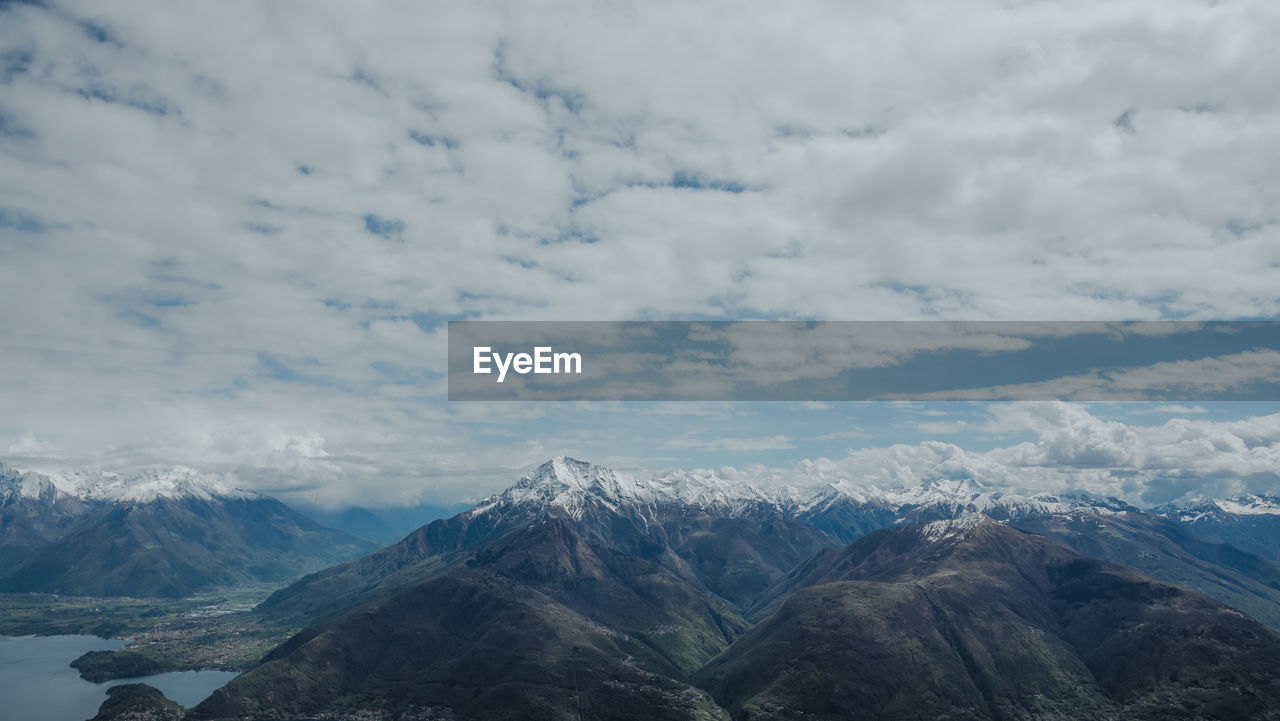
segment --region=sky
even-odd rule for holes
[[[1280,491],[1280,407],[1273,403],[519,403],[446,402],[445,328],[447,320],[1230,320],[1280,317],[1279,162],[1280,5],[1265,0],[1092,2],[698,2],[256,3],[70,2],[0,2],[0,456],[18,468],[123,470],[166,463],[235,474],[246,487],[320,505],[446,503],[477,498],[510,484],[524,468],[561,453],[636,470],[706,467],[788,482],[841,475],[883,484],[962,474],[1013,489],[1094,489],[1148,505],[1194,496]]]

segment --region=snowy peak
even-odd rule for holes
[[[89,501],[117,503],[144,503],[164,499],[181,499],[186,498],[204,500],[258,497],[255,493],[235,488],[232,479],[201,473],[189,467],[150,468],[129,474],[87,471],[65,471],[46,474],[31,472],[21,472],[0,461],[0,500],[19,496],[30,498],[50,498],[61,495]]]
[[[587,462],[561,456],[551,459],[520,479],[514,486],[481,502],[470,513],[480,515],[497,509],[520,505],[539,510],[555,507],[565,509],[576,519],[589,504],[599,504],[616,511],[625,506],[649,510],[660,505],[683,505],[734,513],[756,503],[777,503],[778,494],[766,492],[747,482],[725,480],[708,471],[675,471],[644,480]]]
[[[30,472],[21,472],[0,461],[0,503],[4,503],[17,498],[40,499],[51,499],[63,493],[46,475]]]
[[[1062,495],[1038,494],[1029,496],[999,492],[972,478],[925,480],[914,486],[884,488],[843,480],[816,488],[775,487],[738,478],[726,479],[710,471],[669,471],[644,480],[599,465],[561,456],[545,462],[504,492],[485,499],[472,510],[473,516],[518,506],[537,511],[558,506],[576,518],[592,503],[617,511],[624,507],[646,509],[676,504],[734,516],[765,505],[804,519],[846,507],[873,508],[899,516],[902,523],[917,518],[958,517],[971,511],[1001,520],[1032,514],[1066,514],[1087,513],[1107,515],[1139,510],[1119,500],[1081,492]]]
[[[1280,515],[1280,497],[1276,497],[1257,495],[1248,495],[1226,500],[1219,500],[1212,502],[1222,511],[1235,515]]]
[[[1188,523],[1194,523],[1206,517],[1243,516],[1280,516],[1280,497],[1274,496],[1250,494],[1226,499],[1209,500],[1191,504],[1165,506],[1157,510],[1160,514]]]
[[[233,498],[250,498],[258,495],[251,492],[237,489],[221,478],[202,474],[193,469],[181,466],[161,469],[151,468],[130,475],[102,474],[82,486],[85,496],[92,499],[123,503],[145,503],[163,499],[194,499],[206,501]]]
[[[580,510],[587,499],[594,499],[614,508],[625,502],[646,500],[635,479],[605,467],[574,459],[560,456],[548,461],[520,479],[516,484],[498,496],[492,497],[480,505],[495,505],[499,502],[510,504],[531,504],[538,507],[557,506],[573,511]]]
[[[761,487],[744,480],[726,480],[711,472],[703,470],[690,472],[676,470],[657,476],[651,482],[657,494],[669,501],[702,508],[721,508],[737,510],[749,505],[761,503],[780,506],[787,505],[791,489],[776,489]]]
[[[1078,492],[1061,495],[1042,493],[1029,496],[995,491],[975,479],[937,479],[923,481],[916,486],[884,489],[871,485],[859,485],[847,480],[831,484],[802,505],[802,512],[818,513],[842,502],[877,506],[896,513],[902,513],[917,509],[950,509],[955,513],[976,512],[1003,518],[1034,514],[1067,514],[1084,512],[1110,515],[1139,509],[1117,499],[1104,497],[1085,492]]]
[[[984,523],[998,523],[981,513],[971,511],[967,511],[954,518],[939,520],[923,524],[917,527],[917,532],[924,538],[934,542],[949,540],[963,541],[977,528]]]

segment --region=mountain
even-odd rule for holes
[[[811,551],[852,541],[878,529],[952,518],[975,512],[1054,538],[1085,555],[1128,565],[1164,581],[1187,586],[1242,610],[1280,629],[1280,574],[1274,564],[1224,544],[1204,541],[1179,524],[1113,498],[1086,493],[1020,495],[997,492],[973,480],[932,479],[910,487],[883,489],[844,481],[815,489],[774,489],[724,480],[709,472],[673,472],[642,480],[582,461],[557,457],[465,513],[430,524],[375,555],[316,574],[273,596],[262,609],[303,621],[341,608],[372,593],[382,593],[435,568],[440,558],[497,538],[554,512],[575,520],[584,533],[632,553],[659,562],[747,611],[761,592]]]
[[[0,574],[30,554],[32,550],[61,536],[92,510],[92,502],[63,491],[47,477],[36,473],[17,471],[0,460]]]
[[[1060,495],[1043,493],[1029,496],[996,491],[973,479],[929,479],[912,486],[886,489],[843,480],[799,496],[804,499],[792,507],[795,516],[822,530],[845,544],[873,531],[897,525],[908,525],[958,517],[966,513],[978,512],[998,520],[1034,515],[1057,515],[1081,512],[1106,515],[1140,510],[1119,500],[1082,492]]]
[[[807,560],[760,599],[766,617],[692,678],[737,719],[1192,719],[1280,719],[1280,637],[1244,615],[1194,592],[1159,582],[1127,568],[1081,556],[1055,542],[1017,530],[975,513],[961,518],[875,532],[841,549],[828,549]]]
[[[865,718],[870,719],[1111,719],[1280,718],[1280,638],[1252,619],[1200,594],[1152,579],[1130,569],[1081,556],[1060,543],[969,512],[956,519],[878,531],[846,547],[820,549],[759,595],[747,619],[727,600],[665,565],[663,553],[649,560],[609,545],[585,505],[558,502],[555,486],[535,491],[528,482],[516,494],[546,500],[546,514],[488,542],[434,558],[411,573],[383,576],[382,588],[317,621],[190,712],[193,719],[296,717],[507,719]],[[609,480],[589,467],[578,479]]]
[[[1009,520],[1010,526],[1056,540],[1083,555],[1124,565],[1165,582],[1176,584],[1207,595],[1244,612],[1274,629],[1280,630],[1280,566],[1229,544],[1204,541],[1186,527],[1171,519],[1135,509],[1121,513],[1101,514],[1080,511],[1068,513],[1028,515]]]
[[[158,689],[142,683],[114,685],[106,690],[107,699],[102,703],[97,714],[90,721],[181,721],[184,715],[182,707],[164,696]]]
[[[260,607],[266,613],[304,620],[323,615],[433,573],[454,554],[464,552],[550,518],[572,519],[577,533],[609,547],[659,565],[731,603],[743,608],[799,561],[833,541],[823,533],[787,513],[777,499],[746,484],[731,484],[708,474],[670,474],[643,481],[595,464],[559,457],[545,463],[506,490],[451,518],[434,521],[382,551],[307,577],[267,599]]]
[[[725,719],[707,695],[681,680],[727,646],[747,625],[728,605],[660,564],[617,550],[582,532],[578,523],[563,515],[551,515],[457,557],[454,562],[381,598],[364,601],[302,632],[192,710],[192,719],[252,718],[299,715],[480,719]]]
[[[1280,526],[1265,525],[1280,522],[1280,504],[1258,497],[1211,504],[1212,513],[1203,508],[1184,509],[1181,518],[1160,508],[1161,516],[1115,499],[1086,493],[1020,495],[997,492],[972,479],[938,479],[924,481],[912,487],[884,489],[842,481],[828,486],[794,507],[795,515],[845,543],[879,529],[957,518],[969,513],[979,513],[1021,529],[1050,537],[1085,555],[1129,566],[1168,583],[1183,585],[1244,611],[1275,629],[1280,629],[1280,570],[1274,562],[1226,543],[1223,538],[1266,552],[1266,544],[1280,542]],[[1210,522],[1220,533],[1208,533]]]
[[[0,571],[0,591],[57,593],[75,595],[182,597],[210,587],[286,580],[372,550],[372,544],[315,523],[276,500],[230,487],[187,468],[144,471],[136,475],[79,474],[54,477],[23,473],[21,486],[11,478],[0,535],[11,560]],[[8,543],[10,537],[29,533],[27,544]],[[42,536],[29,532],[31,528],[42,529]]]
[[[305,577],[264,602],[258,611],[307,628],[191,712],[195,719],[291,717],[557,718],[1009,718],[1269,718],[1280,698],[1280,639],[1255,620],[1201,594],[1071,550],[1138,563],[1188,586],[1199,585],[1261,616],[1275,605],[1276,569],[1266,561],[1227,545],[1202,541],[1179,524],[1118,501],[1086,494],[1023,496],[993,492],[971,481],[936,481],[889,491],[832,485],[812,492],[768,489],[703,473],[670,473],[643,480],[582,461],[556,457],[462,514],[432,522],[382,551]],[[837,549],[841,516],[890,526]]]
[[[1158,512],[1183,524],[1195,535],[1205,540],[1217,543],[1227,543],[1268,559],[1275,563],[1280,563],[1280,496],[1249,495],[1223,500],[1212,500],[1194,504],[1162,507]]]

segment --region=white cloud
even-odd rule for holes
[[[694,448],[703,450],[735,452],[753,452],[790,449],[795,447],[792,438],[784,435],[770,435],[755,437],[728,437],[708,439],[694,438],[675,438],[669,441],[667,445],[673,448]]]
[[[792,468],[762,470],[760,474],[777,482],[828,483],[843,479],[885,487],[916,484],[923,480],[942,478],[975,478],[999,490],[1034,493],[1084,490],[1118,497],[1142,505],[1155,505],[1182,499],[1205,497],[1223,498],[1243,493],[1280,493],[1280,413],[1229,421],[1173,419],[1161,425],[1142,426],[1101,419],[1081,405],[1065,403],[1017,403],[990,405],[988,421],[972,425],[993,433],[1015,428],[1034,433],[1036,439],[980,452],[966,450],[958,445],[936,441],[849,450],[845,457],[804,460]]]
[[[31,432],[26,432],[8,445],[5,454],[11,458],[20,458],[32,456],[39,457],[45,457],[57,454],[58,450],[57,446],[51,443],[40,440]]]
[[[1270,189],[1280,155],[1277,97],[1261,68],[1277,66],[1280,7],[1270,2],[984,3],[946,8],[933,3],[641,4],[180,4],[136,1],[8,4],[0,11],[0,198],[1,435],[53,439],[64,463],[232,465],[256,483],[313,487],[335,497],[460,496],[529,460],[530,447],[492,440],[494,423],[443,403],[443,320],[453,317],[568,319],[789,317],[835,319],[1113,319],[1270,317],[1280,312],[1280,245]],[[1100,429],[1089,452],[1062,456],[1079,464],[1129,447]],[[585,443],[530,424],[507,423],[532,444]]]
[[[1200,405],[1191,406],[1183,404],[1166,404],[1156,406],[1150,410],[1150,412],[1177,415],[1188,415],[1208,413],[1208,409]]]

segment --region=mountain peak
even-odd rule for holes
[[[0,460],[0,498],[9,498],[19,495],[30,498],[37,498],[55,495],[71,496],[90,501],[126,503],[143,503],[163,499],[193,498],[206,501],[218,498],[248,498],[259,497],[256,493],[236,488],[230,477],[205,474],[187,466],[157,467],[147,468],[128,474],[94,471],[64,471],[45,474],[31,471],[22,472]]]
[[[930,522],[916,527],[921,536],[931,541],[940,541],[952,539],[963,541],[977,528],[985,523],[998,525],[998,523],[982,513],[973,511],[965,511],[958,517]]]
[[[1223,511],[1235,515],[1280,515],[1280,497],[1261,495],[1245,495],[1235,497],[1230,499],[1213,501],[1213,504]]]
[[[728,481],[709,471],[671,471],[645,480],[599,465],[563,456],[558,456],[545,462],[502,493],[486,498],[471,511],[475,515],[484,514],[499,506],[521,505],[544,509],[552,507],[564,508],[576,519],[588,504],[595,503],[617,511],[624,505],[644,507],[673,504],[717,509],[731,513],[756,503],[781,504],[782,493],[762,489],[746,481]]]
[[[126,476],[114,474],[103,474],[98,482],[86,488],[91,497],[118,502],[133,503],[143,503],[164,499],[195,499],[207,501],[217,499],[257,497],[258,494],[233,487],[227,479],[206,475],[184,465],[166,468],[148,468]]]
[[[17,497],[30,498],[45,498],[59,494],[60,489],[56,487],[48,477],[37,473],[20,471],[0,460],[0,503]]]
[[[501,493],[487,498],[471,510],[472,515],[482,515],[498,506],[517,505],[542,509],[557,507],[565,509],[575,518],[580,516],[589,501],[594,500],[614,508],[626,500],[638,500],[637,485],[634,479],[605,467],[563,456],[557,456],[545,462],[529,473],[521,477],[517,483]]]

